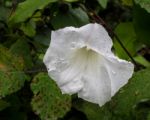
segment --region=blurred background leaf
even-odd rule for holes
[[[100,5],[104,8],[108,7],[107,6],[108,0],[97,0]]]
[[[0,100],[0,111],[8,107],[9,106],[11,105],[7,102],[1,99]]]
[[[2,46],[0,46],[0,97],[5,97],[5,96],[17,91],[22,88],[22,85],[23,87],[25,81],[27,78],[27,76],[21,71],[22,69],[23,64],[19,57],[18,58],[16,57],[10,52],[5,48]]]
[[[140,5],[141,7],[142,8],[143,8],[148,12],[150,13],[150,1],[148,0],[134,0],[136,4]]]
[[[20,28],[24,33],[26,35],[30,37],[32,37],[36,34],[36,30],[34,29],[36,29],[36,25],[34,21],[30,20],[30,21],[26,23],[22,23],[21,27]]]
[[[0,20],[7,20],[9,9],[1,5],[0,6],[0,10],[1,12],[0,16]]]
[[[150,31],[150,26],[149,28],[150,24],[150,21],[149,23],[150,19],[150,14],[138,5],[135,5],[134,7],[133,22],[135,29],[135,31],[138,37],[138,42],[144,43],[145,44],[149,46],[150,46],[150,36],[149,38]]]
[[[63,1],[70,2],[76,2],[80,0],[65,0]]]
[[[130,6],[134,5],[133,4],[133,0],[121,0],[123,5]]]
[[[27,40],[24,39],[26,38],[20,38],[22,39],[18,39],[14,44],[12,44],[9,51],[14,54],[18,56],[23,60],[24,66],[22,67],[27,68],[31,68],[33,65],[32,58],[30,50],[30,47],[27,41]]]
[[[114,97],[111,102],[113,111],[117,116],[122,116],[122,118],[130,120],[135,119],[136,114],[134,114],[135,106],[139,104],[140,101],[145,100],[150,100],[150,93],[148,92],[147,92],[150,88],[150,84],[149,80],[150,74],[150,69],[147,69],[140,71],[134,74],[134,75],[130,80],[128,84],[118,92],[119,93],[115,96]],[[141,119],[141,120],[145,120],[146,119],[146,115],[143,115]]]
[[[56,29],[61,28],[68,26],[72,26],[79,27],[88,23],[89,23],[89,19],[86,13],[80,8],[73,9],[68,7],[68,11],[65,13],[60,12],[62,11],[58,11],[58,14],[57,12],[56,16],[53,17],[51,21],[52,26]],[[61,17],[61,22],[60,20]]]
[[[145,107],[138,109],[137,108],[141,102],[148,104],[150,103],[148,100],[149,100],[150,100],[150,93],[148,92],[150,88],[150,84],[149,80],[150,74],[150,69],[145,69],[134,74],[133,78],[131,78],[128,84],[124,87],[113,97],[111,101],[105,104],[104,106],[100,107],[98,105],[86,102],[81,101],[75,101],[74,103],[74,107],[81,111],[85,113],[88,119],[89,120],[99,120],[100,117],[101,119],[102,120],[135,120],[133,119],[140,120],[146,120],[148,113],[150,109],[150,106]],[[145,108],[147,109],[143,111],[147,113],[146,114],[136,113],[138,112],[142,112],[143,108]],[[143,102],[143,100],[147,100],[148,101]]]
[[[133,25],[131,22],[126,22],[118,24],[115,30],[115,32],[119,37],[124,46],[126,46],[126,48],[133,57],[137,51],[138,47],[138,42],[135,40],[137,39],[136,36]],[[114,39],[114,45],[115,51],[119,57],[125,59],[129,59],[129,57],[125,52],[116,39],[115,41]]]
[[[71,100],[70,96],[66,95],[62,95],[62,94],[59,89],[56,85],[53,80],[51,80],[47,74],[43,73],[38,73],[40,74],[36,75],[32,81],[31,86],[31,88],[33,92],[34,96],[31,103],[34,111],[40,116],[41,120],[47,120],[45,119],[54,120],[58,120],[56,119],[61,118],[70,110],[71,104]]]
[[[43,0],[45,1],[37,0],[26,0],[26,1],[19,3],[19,4],[13,15],[10,17],[9,22],[15,23],[22,22],[26,20],[27,20],[27,18],[31,17],[35,10],[44,8],[44,7],[50,3],[58,1],[56,0]]]

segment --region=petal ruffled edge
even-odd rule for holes
[[[78,97],[79,97],[90,102],[95,103],[100,105],[98,106],[102,106],[103,105],[111,99],[111,81],[108,75],[107,70],[104,65],[103,63],[104,61],[103,56],[102,56],[98,53],[95,51],[94,50],[92,56],[90,56],[87,62],[87,66],[82,77],[82,80],[84,84],[83,88],[78,92]]]
[[[111,96],[114,96],[118,90],[126,84],[127,84],[129,79],[131,78],[134,71],[134,65],[130,62],[117,58],[119,57],[113,56],[108,56],[106,57],[105,55],[105,65],[109,75],[111,82]]]
[[[46,52],[45,57],[44,55],[43,61],[47,68],[49,76],[51,76],[51,78],[55,80],[58,84],[59,86],[60,77],[60,73],[65,69],[66,69],[67,64],[68,60],[67,60],[69,55],[77,48],[79,48],[83,46],[83,41],[78,31],[79,28],[69,27],[68,27],[54,31],[52,31],[51,37],[51,41],[49,47]],[[61,82],[60,83],[61,85]]]
[[[84,26],[83,26],[80,28],[79,29],[80,34],[83,36],[84,40],[86,46],[92,49],[96,49],[94,50],[101,52],[99,53],[107,54],[111,54],[111,50],[112,46],[113,45],[112,40],[108,33],[102,25],[95,23],[90,23],[92,24],[88,24]]]

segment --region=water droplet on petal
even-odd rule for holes
[[[114,71],[111,72],[113,73],[111,74],[116,75],[116,72]]]
[[[48,72],[51,71],[55,70],[57,68],[53,67],[50,67],[52,68],[48,68]]]
[[[74,42],[72,42],[71,47],[73,50],[76,46],[76,43]]]

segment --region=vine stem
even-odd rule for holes
[[[17,0],[12,0],[12,7],[10,12],[8,16],[9,19],[13,13],[16,9],[17,7]]]
[[[98,23],[104,26],[108,32],[110,34],[115,37],[117,41],[126,53],[134,64],[136,67],[137,65],[136,61],[135,61],[130,53],[125,47],[116,33],[107,25],[103,19],[99,16],[91,9],[88,9],[91,11],[87,12],[89,11],[81,4],[79,4],[80,8],[85,11],[88,15],[89,16]]]

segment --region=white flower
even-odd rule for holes
[[[55,80],[57,84],[60,88],[63,93],[72,94],[77,93],[79,97],[90,102],[96,103],[101,106],[111,99],[111,98],[121,87],[127,83],[129,78],[132,76],[134,67],[132,63],[120,59],[115,56],[111,51],[112,45],[112,41],[105,29],[101,25],[94,23],[96,24],[88,24],[84,26],[79,28],[69,27],[52,32],[50,46],[47,51],[44,57],[44,62],[48,70],[49,76]]]

